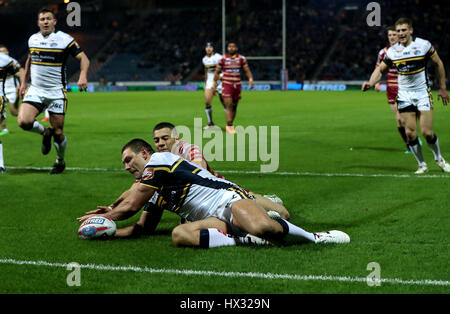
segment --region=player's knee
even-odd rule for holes
[[[29,121],[25,119],[24,119],[19,116],[18,120],[17,120],[19,127],[26,131],[31,130],[33,126],[33,122],[35,121]]]
[[[176,227],[175,227],[172,232],[172,241],[175,246],[180,246],[193,245],[190,233],[186,230],[185,225],[180,225]]]
[[[422,134],[425,138],[427,141],[431,141],[434,137],[434,134],[432,130],[424,129],[420,131],[422,132]]]

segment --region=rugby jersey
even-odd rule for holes
[[[30,66],[31,76],[31,85],[36,87],[48,89],[66,88],[66,62],[69,54],[75,57],[82,52],[81,48],[76,42],[73,37],[61,31],[57,31],[52,33],[45,37],[39,32],[30,36],[28,43],[31,62]]]
[[[3,53],[0,53],[0,97],[5,95],[5,82],[8,76],[16,74],[19,71],[20,67],[16,60],[7,55]]]
[[[398,43],[390,47],[387,51],[383,61],[388,67],[395,66],[398,72],[398,82],[399,90],[404,91],[411,91],[426,90],[429,84],[427,75],[426,66],[429,59],[436,51],[429,41],[419,38],[414,38],[412,42],[406,47]]]
[[[214,78],[214,75],[217,65],[222,57],[222,55],[218,53],[214,53],[213,55],[209,56],[205,55],[202,60],[202,62],[205,68],[205,70],[207,74],[206,80],[210,80]]]
[[[387,75],[387,86],[391,86],[396,87],[398,86],[398,72],[396,67],[394,66],[390,66]],[[389,45],[379,51],[376,66],[378,67],[384,59],[385,56],[387,51],[390,47],[390,45]]]
[[[222,68],[223,75],[222,80],[222,84],[238,85],[242,84],[241,83],[241,70],[249,66],[245,57],[239,54],[235,54],[234,56],[230,56],[229,54],[225,54],[222,58],[219,63]]]

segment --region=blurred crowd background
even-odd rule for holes
[[[36,24],[37,12],[43,5],[49,5],[57,12],[58,22],[57,29],[70,33],[78,42],[92,61],[88,79],[92,81],[114,82],[121,81],[168,81],[174,83],[203,80],[204,71],[201,63],[206,42],[214,41],[217,52],[222,53],[222,0],[105,0],[77,1],[81,6],[81,26],[69,27],[66,22],[67,13],[65,1],[15,0],[0,1],[1,43],[7,45],[11,55],[23,63],[27,54],[27,41],[30,35],[38,31]],[[367,5],[370,1],[330,0],[286,0],[286,66],[288,70],[289,80],[300,82],[307,80],[366,80],[374,68],[378,51],[387,45],[386,27],[393,24],[400,17],[412,18],[415,36],[427,39],[435,46],[448,71],[449,36],[446,32],[449,27],[450,6],[443,1],[431,0],[380,0],[381,14],[381,26],[368,27],[366,19],[368,14]],[[226,39],[236,41],[243,56],[282,56],[282,0],[226,0]],[[280,80],[281,60],[249,60],[256,81]],[[72,60],[68,65],[68,72],[76,76],[77,64]]]

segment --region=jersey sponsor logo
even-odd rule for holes
[[[145,169],[144,170],[144,171],[142,175],[142,180],[149,180],[153,178],[154,174],[154,168],[147,168]]]

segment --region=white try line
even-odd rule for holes
[[[352,173],[326,173],[304,172],[285,172],[281,171],[277,172],[263,172],[257,171],[235,170],[217,170],[216,172],[220,174],[247,174],[281,176],[304,176],[327,177],[380,177],[403,178],[428,179],[439,178],[450,178],[450,175],[438,174],[424,174],[420,175],[412,174],[374,174]],[[69,167],[65,170],[72,171],[99,172],[123,172],[124,168],[93,168],[73,167]],[[52,167],[30,167],[8,166],[7,169],[18,170],[50,171]]]
[[[85,269],[105,271],[139,272],[143,273],[170,274],[192,276],[215,276],[220,277],[243,278],[274,279],[284,279],[300,281],[325,281],[352,282],[367,283],[367,278],[357,277],[338,276],[316,275],[305,275],[283,274],[266,273],[244,272],[225,272],[215,271],[195,270],[173,269],[162,269],[133,266],[119,266],[95,264],[80,264],[79,267]],[[423,280],[407,280],[395,278],[380,278],[381,283],[408,285],[431,286],[450,286],[450,281],[425,279]],[[16,260],[15,259],[0,259],[0,264],[24,265],[65,268],[69,266],[73,267],[73,263],[55,263],[44,261]]]

